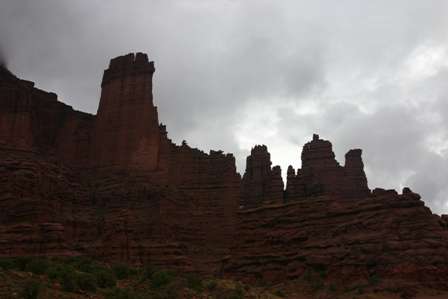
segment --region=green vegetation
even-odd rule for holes
[[[141,295],[126,288],[122,289],[118,288],[114,288],[110,290],[108,290],[104,293],[106,299],[141,299],[145,298]]]
[[[99,288],[112,288],[116,286],[116,277],[110,272],[103,269],[101,269],[95,273],[97,284]]]
[[[325,279],[327,276],[327,271],[328,271],[325,265],[317,264],[313,266],[314,271],[319,274],[320,278]]]
[[[380,280],[379,276],[375,273],[373,273],[369,275],[369,280],[368,278],[369,284],[369,285],[374,286],[378,285],[380,281]]]
[[[282,290],[278,290],[274,292],[275,295],[282,298],[286,297]]]
[[[191,274],[187,276],[187,287],[192,290],[199,293],[203,291],[204,287],[203,282],[199,276],[192,274]]]
[[[49,262],[45,259],[41,258],[35,258],[37,259],[32,259],[27,262],[24,268],[26,272],[30,272],[34,274],[40,275],[46,273],[47,270],[49,266]]]
[[[328,270],[325,265],[315,264],[306,269],[306,270],[303,275],[302,278],[310,287],[313,292],[318,292],[323,291],[326,289],[325,282],[326,277],[327,278],[328,274]]]
[[[129,277],[130,273],[131,272],[129,267],[127,265],[123,264],[116,264],[112,266],[112,269],[114,273],[116,278],[119,280],[125,279]]]
[[[239,283],[236,288],[232,291],[229,297],[229,299],[243,299],[244,297],[244,290],[243,288]]]
[[[204,279],[195,273],[183,274],[177,273],[173,271],[160,269],[151,265],[147,265],[137,268],[122,264],[104,264],[85,257],[52,258],[32,257],[21,257],[19,258],[0,258],[0,276],[6,277],[7,281],[0,281],[0,290],[3,285],[8,285],[7,289],[16,290],[19,298],[30,299],[63,298],[93,298],[116,299],[141,299],[148,298],[161,299],[194,298],[242,299],[254,291],[247,286],[230,280]],[[278,290],[277,297],[286,297],[282,292]]]
[[[217,287],[217,282],[214,280],[207,280],[205,283],[205,288],[210,291],[214,291]]]
[[[159,289],[167,285],[172,281],[174,277],[174,273],[170,271],[155,271],[151,276],[151,284],[153,288]]]
[[[335,285],[334,284],[330,284],[328,287],[328,291],[331,293],[336,293],[337,289]]]
[[[25,299],[37,299],[40,291],[42,287],[40,283],[35,281],[30,280],[26,282],[25,283],[24,288],[23,288],[21,293],[21,297]]]

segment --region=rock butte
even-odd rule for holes
[[[80,112],[58,101],[56,94],[37,89],[32,82],[19,79],[5,68],[0,68],[0,225],[0,256],[40,255],[45,256],[86,255],[106,260],[139,264],[150,263],[183,271],[197,271],[205,274],[271,282],[280,282],[301,277],[309,269],[325,269],[328,279],[343,282],[369,279],[373,274],[394,285],[403,284],[448,289],[448,218],[432,214],[418,195],[406,187],[400,195],[394,190],[376,189],[369,191],[360,149],[353,149],[346,154],[344,167],[336,162],[331,143],[316,136],[302,148],[302,169],[288,168],[286,185],[282,180],[280,166],[271,167],[270,153],[265,145],[255,145],[247,159],[246,169],[242,179],[236,171],[234,156],[220,151],[211,151],[207,154],[186,144],[176,145],[168,138],[166,127],[160,123],[152,94],[152,79],[155,69],[146,54],[138,53],[113,58],[103,75],[101,97],[97,115]]]

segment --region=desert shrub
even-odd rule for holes
[[[94,261],[91,258],[87,257],[78,256],[76,257],[72,257],[70,258],[65,262],[72,266],[76,269],[82,272],[91,273],[92,273],[102,268]]]
[[[96,281],[99,288],[111,288],[116,286],[116,279],[114,275],[112,273],[105,270],[99,270],[95,272]]]
[[[378,261],[374,259],[369,259],[366,263],[367,269],[370,270],[376,268],[378,265]]]
[[[126,289],[114,288],[105,292],[105,299],[136,299],[155,298],[151,296],[152,297],[145,296],[136,292]]]
[[[127,265],[123,264],[116,264],[114,265],[113,265],[112,269],[117,279],[119,279],[119,280],[128,278],[130,274],[130,269]]]
[[[79,290],[90,292],[96,292],[97,286],[95,276],[89,273],[85,273],[72,271],[62,272],[60,278],[58,279],[60,283],[63,290],[67,292],[75,292]]]
[[[319,264],[315,264],[317,265],[313,265],[313,270],[317,273],[318,273],[321,278],[326,278],[327,276],[327,267],[325,265]]]
[[[158,270],[155,266],[151,265],[145,265],[142,269],[142,279],[151,279],[152,275]]]
[[[228,299],[243,299],[244,297],[244,290],[242,286],[241,285],[237,285],[237,287],[233,290],[231,292],[228,297]]]
[[[4,270],[9,270],[16,269],[17,265],[16,266],[16,261],[12,258],[3,258],[1,259],[0,260],[0,268],[2,268]]]
[[[64,275],[64,276],[61,280],[61,286],[63,291],[68,292],[75,292],[77,289],[76,281],[73,276],[68,275]]]
[[[63,266],[62,266],[58,264],[54,264],[56,265],[52,265],[48,268],[47,273],[48,278],[52,281],[58,280],[61,277],[64,270]]]
[[[257,282],[257,283],[261,283],[263,281],[263,277],[262,273],[258,272],[254,273],[254,276]]]
[[[60,278],[59,276],[59,281],[63,290],[67,292],[73,292],[77,290],[78,289],[76,276],[74,271],[69,271],[71,270],[62,272]]]
[[[364,286],[358,286],[356,289],[356,293],[360,295],[364,294]]]
[[[316,278],[314,279],[310,282],[312,290],[316,292],[317,291],[319,291],[323,289],[325,285],[324,286],[324,282],[319,278]]]
[[[79,289],[88,292],[95,292],[97,287],[95,276],[89,273],[76,273],[76,283]]]
[[[186,277],[187,286],[188,288],[197,292],[202,292],[204,287],[203,284],[202,280],[198,276],[194,274],[191,274]]]
[[[19,270],[20,271],[25,271],[25,269],[27,265],[32,259],[31,257],[15,257],[14,260],[16,265],[15,269]]]
[[[151,283],[152,287],[157,289],[165,286],[169,284],[174,278],[174,274],[170,271],[157,271],[153,273],[151,277]]]
[[[151,298],[158,299],[175,299],[179,298],[177,288],[163,288],[165,289],[160,289],[156,292],[152,294]]]
[[[276,296],[284,298],[285,297],[286,297],[282,290],[277,290],[275,293]]]
[[[53,281],[57,280],[57,281],[61,282],[65,275],[67,275],[70,273],[74,273],[75,269],[70,265],[61,263],[51,263],[48,269],[47,270],[47,275],[50,280]]]
[[[311,269],[306,269],[303,275],[303,279],[308,282],[311,282],[312,280],[312,271],[309,270]]]
[[[34,258],[36,259],[31,259],[26,265],[24,270],[38,275],[46,273],[46,272],[49,267],[49,262],[47,259],[41,258]]]
[[[207,280],[205,283],[205,288],[206,286],[207,290],[212,291],[216,289],[217,287],[217,282],[214,280]]]
[[[106,292],[105,294],[105,298],[108,299],[130,299],[132,298],[129,290],[125,289],[115,288],[111,290]]]
[[[369,284],[374,286],[378,285],[380,281],[379,276],[375,273],[374,273],[369,276]]]
[[[35,281],[27,281],[24,286],[21,293],[22,298],[27,299],[37,299],[40,291],[41,289],[41,284]]]

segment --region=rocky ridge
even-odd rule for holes
[[[417,194],[406,187],[400,195],[396,191],[379,189],[369,190],[360,149],[350,150],[345,157],[345,165],[341,166],[335,159],[331,143],[316,136],[302,148],[302,167],[296,170],[289,166],[285,189],[279,166],[272,166],[267,146],[256,145],[247,159],[246,171],[242,178],[237,174],[233,155],[215,151],[205,153],[186,144],[176,145],[169,139],[165,126],[159,123],[157,109],[153,104],[152,79],[155,69],[146,54],[138,53],[113,58],[104,73],[100,103],[97,115],[79,112],[57,100],[57,95],[36,89],[32,82],[19,79],[4,68],[0,68],[0,206],[0,256],[42,255],[47,256],[89,255],[100,259],[140,264],[151,263],[184,271],[195,271],[208,274],[274,282],[295,279],[306,274],[309,269],[325,272],[325,278],[336,281],[378,278],[383,280],[448,289],[448,219],[431,213]]]

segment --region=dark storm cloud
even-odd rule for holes
[[[5,0],[0,9],[0,44],[8,61],[9,68],[22,78],[35,80],[39,87],[57,92],[60,98],[77,109],[96,113],[101,75],[111,57],[134,51],[147,51],[156,64],[155,87],[154,93],[161,119],[168,127],[170,136],[177,142],[186,139],[190,145],[206,149],[221,149],[235,153],[240,171],[244,169],[245,156],[255,143],[268,144],[274,163],[282,164],[283,171],[289,163],[300,167],[300,147],[315,132],[332,141],[340,163],[348,148],[359,147],[364,148],[364,157],[370,185],[397,188],[408,185],[423,195],[427,203],[437,212],[448,212],[445,182],[448,175],[448,33],[448,2],[443,0],[421,1],[417,0],[373,1],[342,0],[334,3],[329,1],[269,1],[265,0],[227,1],[194,0],[172,1],[107,1]]]

